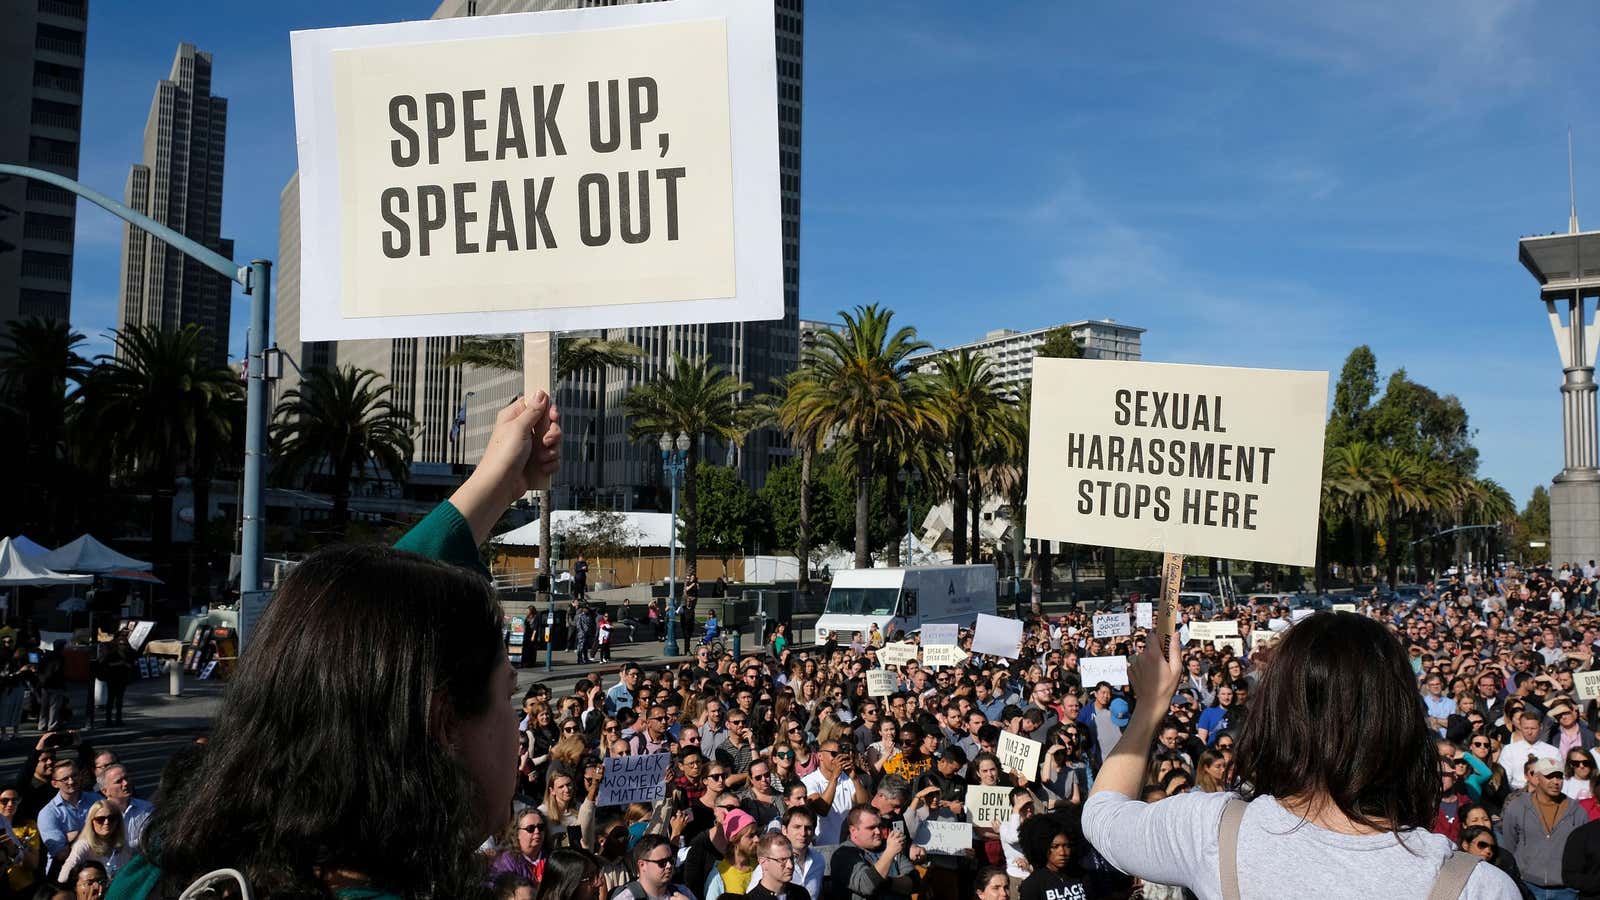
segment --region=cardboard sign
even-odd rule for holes
[[[1350,603],[1336,603],[1332,605],[1332,611],[1336,612],[1357,613],[1357,605]]]
[[[1212,638],[1231,636],[1240,636],[1239,624],[1237,620],[1229,619],[1219,619],[1211,622],[1212,630]]]
[[[1193,621],[1187,624],[1188,640],[1201,641],[1208,641],[1214,638],[1214,627],[1216,623],[1207,621]]]
[[[1139,602],[1135,604],[1134,623],[1136,627],[1149,629],[1155,627],[1154,616],[1154,604],[1150,602]]]
[[[1010,818],[1012,811],[1010,801],[1011,786],[992,786],[970,785],[967,789],[966,800],[964,806],[968,820],[972,825],[984,827],[995,827]]]
[[[1003,618],[987,614],[980,614],[977,616],[972,649],[974,653],[987,654],[1012,659],[1018,658],[1023,631],[1023,623],[1019,620]]]
[[[903,666],[909,661],[916,659],[917,653],[916,646],[907,642],[887,643],[876,652],[880,663],[886,666]]]
[[[1213,639],[1212,643],[1216,649],[1231,648],[1232,652],[1235,657],[1243,657],[1244,653],[1244,643],[1242,639],[1238,637],[1220,637]]]
[[[913,844],[923,847],[925,851],[931,854],[962,856],[972,849],[973,827],[969,822],[934,820],[926,820],[919,826]]]
[[[1103,638],[1129,636],[1133,633],[1129,614],[1125,613],[1098,613],[1093,616],[1093,633],[1095,638]]]
[[[1291,624],[1300,622],[1304,619],[1309,617],[1314,614],[1315,610],[1309,609],[1297,609],[1290,612],[1290,620]]]
[[[1277,638],[1277,633],[1270,630],[1262,630],[1250,632],[1250,647],[1252,652],[1260,648],[1261,646],[1275,642]]]
[[[934,669],[961,665],[967,659],[967,654],[958,647],[945,645],[924,647],[922,665],[926,668]]]
[[[921,643],[924,648],[935,646],[958,646],[959,626],[955,624],[928,624],[921,627]]]
[[[1315,565],[1328,374],[1100,360],[1037,359],[1033,368],[1026,537],[1086,544],[1308,566]]]
[[[865,674],[868,691],[868,695],[872,697],[886,697],[896,693],[898,686],[898,680],[895,674],[881,669],[868,670]]]
[[[633,803],[654,803],[665,797],[666,776],[672,757],[669,752],[644,755],[632,755],[606,758],[603,778],[596,800],[596,806],[626,805]]]
[[[1128,686],[1128,659],[1124,656],[1113,656],[1109,657],[1084,657],[1079,659],[1080,676],[1085,687],[1091,687],[1103,681],[1114,686],[1123,687]]]
[[[691,0],[582,10],[439,19],[292,33],[291,38],[301,206],[301,335],[311,340],[549,331],[780,318],[782,314],[781,210],[773,7],[734,0]]]
[[[1020,775],[1030,781],[1035,780],[1042,750],[1042,743],[1010,732],[1002,731],[995,749],[1001,761],[1003,771],[1014,774]]]
[[[1600,699],[1600,671],[1574,672],[1574,680],[1577,697],[1582,700],[1589,700]]]

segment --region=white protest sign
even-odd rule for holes
[[[1240,636],[1240,631],[1238,621],[1230,619],[1219,619],[1211,622],[1212,629],[1211,633],[1213,638],[1229,636]]]
[[[966,659],[967,654],[958,647],[945,645],[924,647],[922,663],[924,667],[933,669],[958,666]]]
[[[664,799],[666,776],[672,757],[669,752],[644,755],[631,755],[606,758],[603,778],[596,801],[597,806],[627,805],[633,803],[652,803]]]
[[[1277,637],[1277,633],[1270,630],[1260,630],[1250,632],[1250,647],[1253,652],[1262,646],[1270,644],[1276,641]]]
[[[973,825],[983,827],[995,827],[1010,818],[1012,811],[1010,801],[1010,787],[972,785],[967,788],[966,800],[964,806],[969,822]]]
[[[1042,746],[1040,742],[1009,732],[1002,732],[995,748],[1002,764],[1002,769],[1007,772],[1020,775],[1031,781],[1036,779]]]
[[[1242,639],[1238,637],[1219,637],[1213,639],[1212,643],[1216,649],[1221,650],[1225,648],[1231,648],[1234,656],[1241,657],[1244,655],[1244,643]]]
[[[1589,700],[1600,699],[1600,671],[1574,672],[1574,679],[1577,696],[1582,700]]]
[[[1314,614],[1315,610],[1309,609],[1297,609],[1291,611],[1290,616],[1291,624],[1300,622],[1304,619],[1309,617]]]
[[[1079,669],[1084,687],[1091,687],[1103,681],[1114,686],[1127,686],[1129,683],[1127,671],[1128,667],[1128,659],[1124,656],[1113,656],[1109,657],[1084,657],[1079,659]]]
[[[1332,611],[1336,612],[1357,613],[1357,608],[1356,604],[1348,603],[1336,603],[1332,605]]]
[[[1154,606],[1153,602],[1139,602],[1135,604],[1135,626],[1142,628],[1154,628]]]
[[[868,695],[874,697],[886,697],[895,693],[898,686],[898,680],[895,674],[881,669],[876,669],[865,672]]]
[[[1095,638],[1101,638],[1127,636],[1132,635],[1132,626],[1129,615],[1125,613],[1098,613],[1093,616],[1093,633]]]
[[[521,332],[770,319],[782,316],[781,210],[773,6],[729,0],[682,0],[674,3],[446,19],[294,32],[291,43],[300,182],[301,336],[317,340]]]
[[[973,829],[972,823],[960,821],[925,820],[919,827],[914,840],[915,845],[923,847],[927,853],[960,856],[972,849]]]
[[[959,626],[955,624],[926,624],[921,627],[921,643],[923,647],[940,646],[958,646]]]
[[[1207,621],[1193,621],[1188,624],[1188,636],[1189,640],[1201,641],[1209,641],[1215,636],[1214,627],[1215,623]]]
[[[1023,631],[1023,623],[1019,620],[1003,618],[987,614],[980,614],[977,616],[972,648],[973,653],[988,654],[1013,659],[1018,657]]]
[[[1098,360],[1037,359],[1033,368],[1026,537],[1095,545],[1311,566],[1315,565],[1328,373],[1300,372]]]
[[[884,666],[902,666],[916,658],[917,650],[915,645],[905,642],[895,642],[886,644],[877,650],[877,657]]]

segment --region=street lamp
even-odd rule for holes
[[[909,566],[912,561],[912,551],[914,536],[912,521],[912,499],[911,492],[914,487],[920,483],[921,477],[920,472],[911,469],[901,468],[896,476],[902,487],[902,492],[905,497],[906,511],[905,517],[906,527],[906,547],[904,563]]]
[[[690,445],[690,437],[684,433],[679,433],[675,440],[670,433],[661,433],[658,442],[662,457],[663,472],[671,483],[671,501],[669,551],[669,590],[667,608],[667,621],[666,656],[671,657],[680,655],[677,632],[678,610],[676,599],[676,547],[678,482],[684,471],[686,463],[686,452]]]

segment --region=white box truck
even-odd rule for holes
[[[910,634],[926,624],[954,623],[971,627],[979,613],[996,614],[996,570],[992,564],[895,568],[844,569],[834,575],[823,613],[815,625],[819,644],[834,634],[840,644],[849,644],[857,631],[866,639],[875,623],[886,640],[898,631]]]

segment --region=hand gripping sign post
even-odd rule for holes
[[[1085,360],[1038,359],[1033,371],[1027,537],[1163,552],[1163,590],[1156,614],[1159,635],[1170,635],[1177,620],[1184,554],[1314,566],[1328,373]]]
[[[300,173],[301,335],[310,340],[524,333],[526,389],[550,388],[552,331],[773,319],[783,316],[773,5],[732,0],[680,0],[670,3],[461,18],[297,32],[291,36]]]

